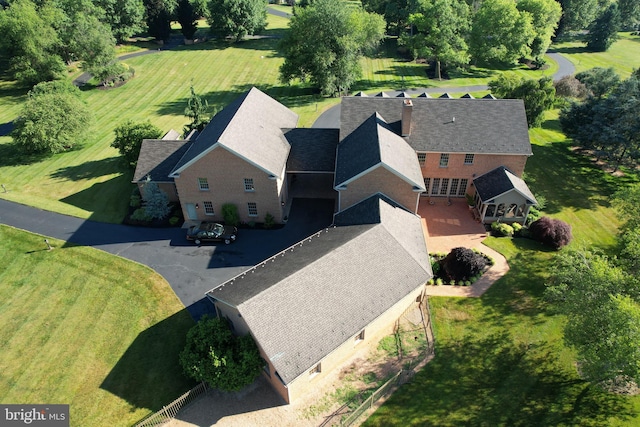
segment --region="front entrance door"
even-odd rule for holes
[[[195,205],[190,203],[187,203],[186,206],[187,213],[190,220],[196,220],[198,219],[197,215],[197,211]]]

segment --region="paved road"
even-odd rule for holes
[[[49,212],[0,199],[0,222],[18,228],[70,242],[89,246],[145,264],[162,275],[194,318],[210,311],[212,306],[203,298],[205,292],[252,266],[325,227],[332,223],[333,201],[304,199],[294,199],[287,226],[277,230],[240,229],[238,242],[231,245],[203,245],[198,247],[185,241],[185,231],[178,228],[151,228],[102,223]]]
[[[443,87],[423,88],[419,88],[405,89],[404,91],[414,97],[421,93],[426,92],[430,94],[441,94],[446,92],[453,93],[468,93],[487,90],[487,85],[478,85],[474,86]],[[340,120],[340,105],[338,104],[321,114],[311,127],[315,128],[339,128]],[[558,63],[559,69],[553,76],[554,80],[558,80],[567,75],[571,75],[575,72],[575,68],[572,63],[560,54],[551,50],[548,54],[552,59]],[[395,91],[388,91],[384,92],[393,97],[397,95],[401,92],[397,90]]]

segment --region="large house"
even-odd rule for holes
[[[530,206],[537,203],[521,177],[531,151],[523,102],[519,100],[430,98],[425,94],[418,97],[358,96],[342,98],[340,129],[297,129],[297,114],[254,87],[217,114],[199,136],[185,140],[144,140],[133,181],[141,185],[151,178],[181,205],[187,221],[222,220],[222,204],[236,204],[242,222],[260,222],[268,213],[278,222],[286,222],[286,207],[292,189],[297,194],[335,198],[334,225],[304,240],[206,293],[219,315],[226,318],[237,334],[252,334],[266,363],[264,374],[287,403],[299,397],[318,380],[350,357],[363,342],[374,342],[392,330],[395,320],[412,304],[423,299],[424,284],[433,276],[418,210],[420,198],[459,198],[469,194],[476,200],[477,214],[485,223],[499,220],[524,222]]]

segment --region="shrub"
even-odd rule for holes
[[[466,286],[470,286],[471,285],[471,281],[468,280],[464,282],[465,287]]]
[[[532,238],[557,250],[566,245],[572,240],[571,226],[565,222],[560,220],[548,217],[542,217],[530,225],[529,230]]]
[[[176,216],[174,216],[169,219],[169,224],[173,226],[177,224],[180,220],[180,217]]]
[[[115,137],[111,144],[112,147],[116,148],[128,164],[133,168],[136,166],[142,143],[144,139],[157,139],[162,135],[162,131],[154,125],[149,122],[135,122],[128,120],[114,129]]]
[[[447,276],[453,280],[453,281],[466,280],[471,277],[480,274],[487,265],[487,259],[481,254],[475,253],[473,250],[461,247],[453,249],[444,259],[442,263],[442,267]]]
[[[438,278],[436,281],[436,285],[440,286],[444,284],[444,282],[442,278]]]
[[[222,213],[225,224],[233,226],[237,226],[240,222],[239,217],[237,206],[233,204],[228,203],[222,205]]]
[[[513,227],[510,225],[505,223],[501,223],[497,221],[491,224],[491,226],[492,234],[497,237],[510,237],[513,235],[514,231]]]
[[[132,220],[145,222],[150,221],[151,218],[148,216],[144,208],[141,208],[137,209],[132,213],[131,218]]]
[[[270,213],[266,213],[264,221],[264,228],[268,229],[272,228],[275,224],[274,217]]]
[[[147,179],[142,190],[144,203],[143,204],[146,215],[152,219],[162,219],[168,216],[171,211],[170,203],[167,194],[159,188],[158,184],[150,180],[148,176]]]
[[[140,194],[132,194],[130,197],[130,204],[129,202],[130,207],[137,208],[141,206],[141,198]]]
[[[441,266],[440,265],[440,261],[432,257],[430,257],[431,263],[432,271],[434,275],[437,275],[440,270]]]

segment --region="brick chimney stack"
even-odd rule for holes
[[[411,124],[413,104],[411,99],[404,99],[402,108],[401,129],[401,134],[403,137],[411,135]]]

